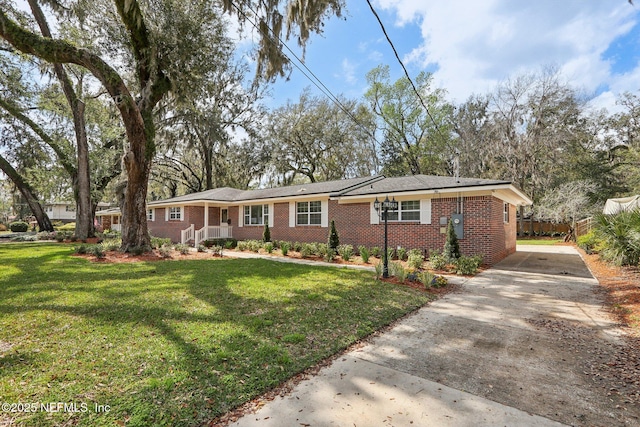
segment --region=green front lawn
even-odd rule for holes
[[[373,273],[336,268],[279,263],[260,259],[221,259],[120,264],[93,263],[72,256],[72,246],[61,244],[0,244],[0,403],[16,404],[10,409],[25,410],[21,403],[41,404],[34,413],[0,411],[0,423],[13,421],[20,425],[122,425],[133,426],[164,425],[199,425],[258,395],[428,301],[429,295],[414,290],[373,281]]]

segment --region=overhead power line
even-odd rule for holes
[[[380,144],[374,134],[355,117],[349,109],[345,106],[317,76],[313,71],[306,66],[306,65],[280,37],[270,26],[266,25],[271,34],[265,34],[258,24],[246,15],[243,10],[232,1],[229,3],[257,30],[274,43],[277,41],[296,59],[298,63],[292,60],[291,57],[280,49],[281,52],[293,66],[297,69],[332,102],[336,105],[357,125],[362,129],[379,145]],[[249,7],[254,16],[258,16],[256,11]],[[309,75],[313,76],[313,80]]]
[[[440,135],[445,143],[446,139],[441,131],[440,126],[436,122],[434,118],[430,112],[427,106],[409,74],[394,45],[386,30],[386,29],[380,17],[371,3],[370,0],[366,0],[372,12],[376,18],[386,38],[394,53],[397,60],[403,69],[404,73],[417,97],[420,103],[425,110],[428,116],[434,125],[436,130]]]

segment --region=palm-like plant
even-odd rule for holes
[[[597,225],[595,229],[596,235],[601,241],[602,248],[600,252],[602,258],[617,265],[638,265],[640,261],[640,210],[634,210],[611,215],[600,214],[595,217]]]

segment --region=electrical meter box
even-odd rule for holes
[[[452,214],[451,217],[451,222],[452,220],[454,230],[458,239],[463,239],[464,237],[463,216],[462,214]]]

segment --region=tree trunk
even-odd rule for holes
[[[28,183],[25,182],[17,171],[8,163],[4,157],[0,156],[0,168],[16,186],[28,204],[38,224],[40,231],[54,231],[53,225],[48,217]]]
[[[126,252],[136,249],[151,250],[151,242],[148,230],[147,220],[146,199],[151,165],[151,161],[145,157],[144,150],[136,152],[130,150],[123,158],[123,165],[127,173],[127,181],[122,202],[121,210],[122,214],[122,245],[121,249]],[[131,143],[131,147],[145,147],[146,145],[143,141],[136,144]],[[140,138],[145,138],[141,134]]]
[[[76,98],[76,102],[72,104],[77,144],[77,170],[78,174],[77,187],[74,191],[77,206],[76,215],[76,229],[75,233],[77,238],[82,240],[95,235],[91,205],[91,185],[89,165],[89,152],[85,125],[84,120],[84,102]]]

